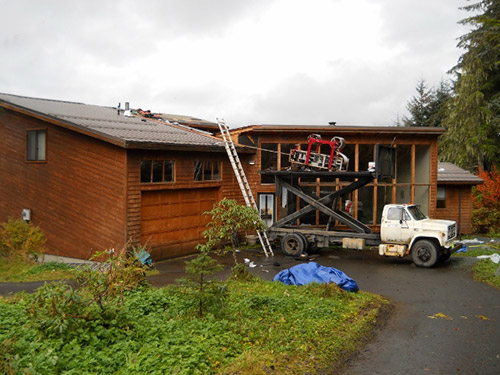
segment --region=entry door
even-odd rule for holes
[[[274,194],[259,194],[259,212],[261,219],[265,222],[268,227],[274,223],[275,215],[275,205]]]
[[[413,225],[413,221],[407,212],[401,207],[391,207],[388,212],[387,216],[384,220],[382,227],[383,237],[386,241],[398,243],[407,243],[410,241],[412,234],[414,230]]]

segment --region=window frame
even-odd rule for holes
[[[443,209],[447,208],[446,205],[446,188],[444,187],[437,186],[436,193],[436,208],[439,209]],[[442,194],[442,196],[440,196],[440,191]]]
[[[195,160],[193,167],[193,179],[195,182],[222,181],[222,162],[219,160]],[[209,169],[210,175],[207,179],[206,173]]]
[[[25,161],[29,163],[47,163],[47,145],[48,129],[44,128],[42,129],[30,129],[26,130],[25,141]],[[30,132],[35,134],[35,159],[30,159],[30,145],[31,145],[30,141],[31,137],[29,136]],[[39,158],[39,148],[40,150],[39,141],[39,134],[44,134],[44,137],[43,141],[44,145],[43,158]]]
[[[140,184],[168,184],[175,183],[176,178],[175,177],[176,169],[175,164],[176,164],[174,160],[158,159],[146,159],[140,161]],[[162,165],[161,172],[162,176],[161,181],[154,181],[155,177],[155,172],[154,174],[155,169],[153,167],[154,163],[161,163]],[[149,181],[143,180],[143,165],[149,161]],[[171,173],[171,180],[166,180],[166,164],[171,165],[172,170]]]

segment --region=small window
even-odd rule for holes
[[[438,187],[437,190],[437,208],[446,208],[446,191],[444,187]]]
[[[141,162],[141,183],[155,183],[174,182],[174,162],[166,160],[145,160]]]
[[[27,132],[27,153],[26,151],[28,161],[46,161],[46,130],[31,130]]]
[[[194,181],[200,181],[221,180],[220,170],[221,172],[221,161],[195,161],[194,166]]]
[[[395,207],[389,209],[387,217],[387,220],[401,220],[402,218],[402,212],[401,208],[395,208]]]

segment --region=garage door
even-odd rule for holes
[[[147,245],[151,250],[151,255],[156,259],[166,258],[193,253],[195,247],[202,239],[206,223],[211,219],[201,213],[211,210],[218,199],[218,188],[207,188],[205,189],[186,189],[180,190],[146,191],[142,192],[141,207],[141,243]]]

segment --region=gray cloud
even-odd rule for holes
[[[372,0],[378,6],[382,33],[380,50],[370,48],[368,38],[353,46],[361,57],[339,56],[325,63],[329,66],[322,75],[316,74],[314,62],[325,58],[325,51],[334,49],[352,33],[361,29],[369,36],[374,30],[366,29],[355,15],[345,14],[353,20],[342,32],[333,31],[328,45],[315,45],[315,37],[307,26],[311,19],[298,19],[295,27],[305,39],[292,42],[284,29],[269,30],[272,46],[251,45],[255,42],[250,38],[241,41],[240,55],[235,56],[229,45],[220,45],[220,50],[200,52],[197,48],[249,27],[258,27],[259,21],[279,1],[215,0],[74,1],[62,0],[31,1],[27,0],[0,0],[0,92],[86,102],[103,105],[116,105],[118,101],[127,101],[152,110],[204,117],[212,121],[216,116],[224,116],[234,125],[253,123],[312,123],[323,124],[332,121],[349,124],[389,124],[405,112],[406,101],[414,94],[414,88],[418,78],[424,78],[431,84],[436,84],[455,63],[460,53],[456,48],[456,38],[466,31],[456,23],[468,14],[456,8],[467,3],[453,0]],[[246,89],[245,82],[234,77],[258,76],[257,70],[270,74],[274,60],[268,55],[270,51],[276,55],[286,56],[292,61],[299,58],[312,66],[310,72],[303,70],[270,82],[263,82],[261,91]],[[228,55],[233,57],[232,76],[224,77],[208,65],[214,60]],[[390,51],[394,57],[390,61],[371,59],[367,50],[379,55]],[[191,77],[192,68],[207,78],[198,83]],[[181,71],[184,60],[189,67]],[[304,9],[312,4],[304,0]],[[267,42],[261,38],[258,43]]]

